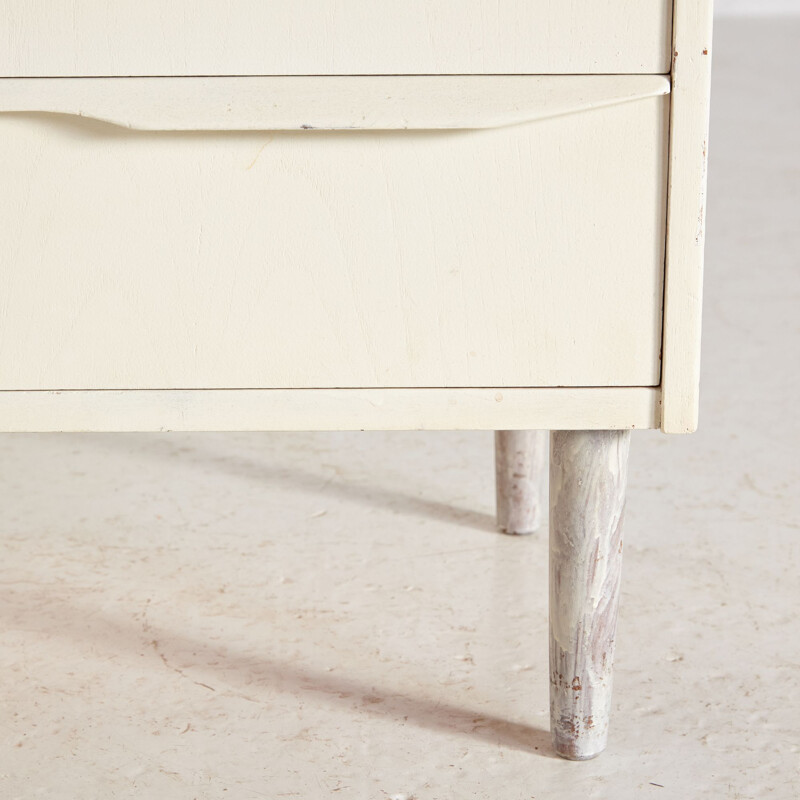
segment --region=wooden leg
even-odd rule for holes
[[[537,530],[542,520],[543,489],[548,447],[548,435],[546,431],[495,431],[496,494],[497,500],[497,526],[508,534],[526,534]]]
[[[551,731],[556,752],[565,758],[579,760],[594,758],[605,748],[608,730],[612,684],[612,667],[618,605],[622,554],[622,526],[630,435],[630,431],[558,431],[551,435],[550,488],[550,691]]]

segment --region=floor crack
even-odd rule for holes
[[[197,681],[186,675],[185,671],[177,667],[170,663],[164,654],[159,648],[159,644],[158,640],[152,640],[151,644],[156,654],[160,659],[164,665],[166,667],[179,675],[183,678],[189,680],[196,685],[212,691],[217,691],[214,687],[199,681]]]

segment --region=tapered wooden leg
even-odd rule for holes
[[[551,433],[550,471],[550,691],[551,731],[556,752],[565,758],[580,760],[596,757],[606,746],[612,689],[612,667],[619,595],[622,548],[622,526],[630,435],[629,431],[568,431]]]
[[[541,523],[543,515],[543,490],[548,448],[548,431],[495,431],[496,494],[497,500],[497,526],[508,534],[526,534],[537,530]]]

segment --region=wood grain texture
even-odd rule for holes
[[[496,502],[498,528],[509,534],[530,534],[539,528],[544,517],[543,509],[545,480],[549,448],[549,432],[544,430],[532,430],[514,431],[503,430],[495,432]]]
[[[401,389],[125,391],[0,391],[0,432],[29,431],[131,431],[388,430],[451,430],[637,428],[659,428],[659,390],[648,388],[550,389]]]
[[[4,43],[0,50],[0,76],[49,76],[369,74],[579,73],[667,73],[669,65],[670,0],[479,0],[242,0],[225,4],[207,0],[0,0],[0,26]]]
[[[622,528],[630,431],[553,431],[550,470],[550,682],[551,730],[556,751],[567,759],[582,760],[597,756],[606,747],[611,701],[613,657],[619,595],[622,552]]]
[[[652,386],[659,384],[668,96],[657,97],[507,127],[474,131],[143,133],[59,115],[0,115],[0,172],[5,176],[0,211],[7,234],[0,239],[0,390],[88,389]]]
[[[668,209],[662,374],[663,402],[662,426],[665,433],[691,433],[698,426],[702,297],[711,54],[712,0],[675,0],[672,104],[671,108],[669,202]]]
[[[623,103],[669,93],[669,78],[660,75],[518,76],[398,76],[312,77],[98,78],[0,79],[0,112],[44,112],[74,115],[94,119],[132,129],[153,131],[230,130],[302,130],[483,129],[511,125]]]

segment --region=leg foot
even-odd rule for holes
[[[584,760],[598,755],[606,746],[611,701],[613,652],[616,628],[622,552],[622,527],[630,431],[566,431],[552,433],[550,472],[550,691],[551,731],[556,752],[567,759]]]
[[[497,496],[497,526],[508,534],[526,534],[537,530],[541,523],[542,513],[544,474],[548,448],[548,435],[546,431],[495,431],[496,490]]]

